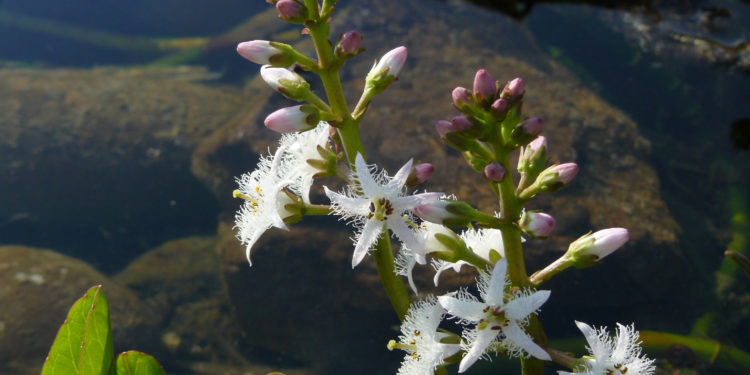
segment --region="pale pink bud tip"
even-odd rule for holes
[[[503,112],[507,110],[508,104],[507,100],[501,98],[496,100],[495,100],[491,106],[491,109],[496,112]]]
[[[459,132],[463,132],[473,127],[473,125],[468,118],[469,117],[463,116],[456,116],[451,120],[451,124],[454,130]]]
[[[564,163],[554,167],[554,171],[558,174],[558,181],[564,184],[569,184],[572,180],[577,174],[579,170],[578,164],[574,163]]]
[[[355,30],[351,30],[343,34],[340,41],[338,45],[338,49],[341,54],[345,54],[349,55],[356,54],[359,50],[361,45],[362,39],[362,35]]]
[[[280,52],[275,48],[270,46],[269,42],[264,40],[252,40],[254,41],[243,42],[238,44],[237,49],[238,54],[244,58],[258,64],[269,64],[270,57]]]
[[[556,223],[554,218],[546,213],[538,212],[525,212],[521,220],[521,224],[525,231],[531,235],[537,237],[548,237],[554,229]]]
[[[477,101],[492,100],[497,91],[494,78],[484,69],[480,69],[476,73],[473,86],[473,91]]]
[[[538,151],[539,149],[543,147],[546,149],[547,147],[547,141],[545,137],[543,136],[539,136],[536,138],[531,142],[528,145],[534,153]]]
[[[275,4],[280,17],[285,20],[292,22],[303,22],[307,18],[306,9],[300,4],[293,0],[279,0]]]
[[[446,135],[450,133],[455,132],[455,130],[450,122],[445,120],[439,120],[435,125],[436,130],[440,136],[442,138],[446,137]]]
[[[416,186],[423,183],[433,175],[435,169],[433,165],[429,163],[421,163],[413,167],[411,172],[407,179],[406,185],[411,187]]]
[[[600,260],[621,247],[629,240],[629,233],[627,229],[623,228],[610,228],[596,232],[592,235],[595,240],[593,246],[587,253],[597,255]]]
[[[484,174],[489,180],[497,182],[502,180],[506,176],[506,169],[497,162],[493,162],[489,164],[484,168]]]
[[[401,71],[405,63],[407,56],[408,52],[406,47],[400,46],[390,51],[383,56],[377,65],[377,69],[388,68],[388,75],[391,75],[397,77]]]
[[[541,133],[543,126],[543,119],[539,117],[534,117],[527,120],[523,122],[521,126],[523,133],[530,135],[535,136]]]
[[[512,99],[517,99],[524,95],[525,89],[525,84],[522,78],[518,77],[509,82],[506,86],[504,92],[510,95]]]
[[[463,87],[456,87],[452,92],[452,97],[453,103],[456,108],[460,108],[463,105],[468,105],[470,102],[470,96],[471,94],[469,90]]]
[[[301,131],[310,129],[319,123],[319,113],[314,107],[307,105],[297,105],[299,106],[288,107],[280,109],[270,114],[264,121],[265,126],[271,130],[282,133]]]

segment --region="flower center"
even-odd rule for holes
[[[606,370],[605,374],[608,375],[613,375],[620,374],[624,375],[628,372],[628,368],[625,366],[621,364],[616,364],[611,368]]]
[[[477,327],[480,331],[488,328],[497,331],[502,330],[503,327],[508,327],[509,321],[505,316],[505,314],[501,306],[494,307],[490,306],[486,306],[483,310],[484,316],[480,321]]]
[[[376,219],[380,221],[385,221],[389,215],[391,215],[394,211],[390,201],[384,198],[379,199],[371,202],[369,206],[369,213],[367,217],[369,219],[374,217]]]

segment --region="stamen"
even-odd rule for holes
[[[247,201],[251,202],[252,207],[256,207],[260,204],[257,200],[242,193],[240,190],[237,189],[233,191],[233,197],[236,198],[240,198]]]

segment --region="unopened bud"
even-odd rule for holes
[[[497,90],[494,78],[484,69],[479,69],[474,77],[473,90],[474,97],[477,105],[482,107],[494,100]]]
[[[444,120],[440,120],[435,124],[435,128],[441,138],[445,138],[447,134],[451,133],[456,131],[451,122]]]
[[[431,177],[435,170],[433,165],[429,163],[421,163],[413,166],[411,171],[408,177],[406,182],[406,186],[411,188],[421,184]]]
[[[267,116],[264,122],[265,126],[270,129],[277,132],[283,133],[305,131],[315,128],[320,121],[320,117],[319,110],[315,107],[311,105],[300,105],[296,106],[283,108],[276,111]]]
[[[252,40],[254,41],[243,42],[238,44],[237,49],[238,54],[244,58],[258,64],[265,65],[271,65],[277,67],[290,67],[294,62],[294,57],[289,53],[276,47],[280,44],[274,42],[270,42],[263,40]]]
[[[525,92],[525,84],[522,78],[519,77],[514,79],[506,84],[501,94],[501,97],[511,100],[516,101],[522,98]]]
[[[413,212],[422,219],[430,222],[453,227],[462,227],[468,225],[476,214],[476,210],[468,204],[460,201],[450,200],[437,200],[414,208]]]
[[[522,192],[519,197],[523,199],[528,199],[539,193],[552,193],[568,185],[578,172],[579,169],[576,163],[565,163],[549,167],[540,173],[533,184]]]
[[[309,94],[310,85],[302,77],[287,69],[272,67],[269,65],[264,65],[260,72],[263,79],[268,85],[288,98],[299,101],[303,100],[305,96]]]
[[[570,244],[569,249],[565,256],[569,258],[577,268],[583,268],[592,266],[624,245],[629,240],[629,234],[627,229],[623,228],[608,228],[610,229],[601,230],[592,234],[590,233],[583,236]]]
[[[469,90],[463,87],[456,87],[452,92],[452,98],[453,104],[458,110],[462,110],[472,105],[470,98],[472,94]]]
[[[521,217],[519,225],[524,232],[528,235],[537,238],[545,238],[550,235],[555,226],[555,219],[548,214],[536,211],[525,211]]]
[[[506,111],[508,107],[508,103],[506,99],[501,98],[494,101],[491,106],[491,110],[495,112],[504,112]]]
[[[278,0],[275,4],[280,18],[292,23],[304,23],[307,19],[307,9],[301,4],[296,1],[292,0]]]
[[[474,126],[471,122],[468,117],[464,116],[457,116],[452,118],[451,123],[451,124],[455,131],[460,132],[464,132],[474,127]]]
[[[484,172],[485,176],[488,180],[498,182],[502,180],[506,175],[506,170],[503,166],[496,162],[492,162],[484,168]]]
[[[343,34],[338,43],[336,47],[335,52],[337,56],[344,57],[348,58],[356,55],[360,52],[360,48],[362,41],[362,35],[355,30],[351,30]]]
[[[530,175],[533,179],[543,169],[546,162],[547,139],[542,135],[538,136],[525,147],[521,148],[518,165],[518,171]]]
[[[534,117],[528,119],[513,129],[512,136],[514,140],[519,144],[523,145],[528,143],[534,139],[542,132],[543,126],[543,119],[539,117]]]
[[[407,48],[403,46],[394,49],[385,54],[370,71],[367,75],[366,80],[366,89],[372,90],[376,93],[379,93],[386,89],[392,82],[396,80],[404,65],[407,57]]]

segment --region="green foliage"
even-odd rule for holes
[[[153,357],[137,351],[130,351],[120,354],[117,358],[113,367],[113,347],[108,304],[100,284],[88,290],[85,295],[74,303],[58,333],[42,369],[42,375],[166,375],[165,371]]]
[[[108,304],[101,285],[90,288],[85,295],[74,303],[58,333],[46,360],[41,375],[54,375],[69,374],[92,375],[108,374],[113,356],[113,347],[110,326]]]
[[[167,375],[161,367],[159,363],[151,356],[137,351],[127,351],[119,355],[116,360],[114,375]]]

